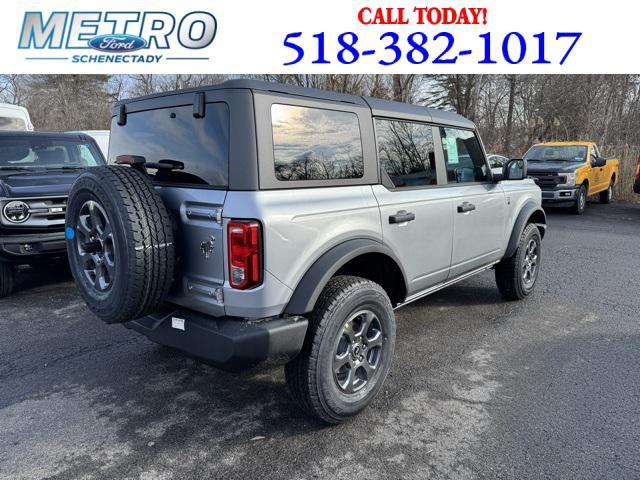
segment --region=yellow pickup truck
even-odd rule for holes
[[[615,159],[605,159],[596,144],[592,142],[548,142],[532,146],[523,157],[527,160],[529,176],[533,177],[542,192],[543,205],[554,206],[571,207],[574,213],[581,214],[585,211],[587,196],[599,194],[600,203],[609,203],[613,195],[613,187],[619,178],[619,161]]]

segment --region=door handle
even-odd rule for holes
[[[466,213],[472,211],[476,209],[475,205],[468,202],[464,202],[460,205],[458,205],[457,209],[458,213]]]
[[[411,212],[408,212],[404,210],[400,210],[394,215],[389,215],[389,224],[398,224],[407,222],[415,220],[415,214]]]

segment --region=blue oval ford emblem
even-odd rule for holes
[[[100,35],[93,38],[89,41],[89,45],[94,49],[100,51],[117,53],[122,52],[128,52],[138,50],[146,46],[146,41],[142,38],[137,36],[124,34],[109,34],[105,35]]]

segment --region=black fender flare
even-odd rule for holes
[[[302,315],[311,311],[326,284],[337,271],[349,261],[361,255],[369,253],[380,253],[389,256],[400,267],[406,287],[407,283],[406,274],[397,257],[389,247],[373,239],[359,238],[345,241],[333,247],[319,257],[307,271],[299,282],[284,311],[288,314]]]
[[[534,214],[542,215],[543,222],[535,222],[539,229],[543,238],[546,231],[546,215],[543,209],[534,202],[532,201],[527,201],[521,209],[514,224],[510,238],[503,258],[509,258],[513,256],[517,248],[520,237],[526,226],[529,222],[530,217]]]

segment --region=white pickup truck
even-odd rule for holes
[[[1,103],[0,106],[0,130],[29,131],[33,131],[34,128],[27,110],[23,107],[11,104]]]

